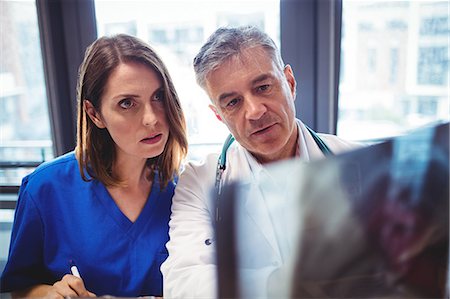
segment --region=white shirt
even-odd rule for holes
[[[214,191],[215,176],[219,154],[211,154],[202,162],[189,162],[180,176],[173,199],[169,233],[170,239],[166,246],[169,252],[169,257],[161,267],[163,278],[163,293],[165,298],[217,298],[217,279],[215,255],[215,242],[210,243],[206,240],[214,240],[214,230],[213,225],[215,220]],[[242,208],[243,213],[248,213],[248,220],[254,219],[262,234],[252,236],[252,242],[260,242],[260,254],[267,253],[267,262],[274,267],[281,265],[283,261],[282,256],[283,250],[280,246],[276,231],[281,229],[273,226],[268,217],[269,212],[266,205],[260,204],[263,200],[261,192],[253,189],[252,181],[259,180],[261,175],[265,174],[265,168],[245,149],[238,142],[234,142],[227,151],[227,166],[222,178],[224,184],[237,180],[243,185],[248,184],[251,195]],[[323,158],[323,154],[302,122],[297,120],[299,136],[298,141],[300,159],[307,161]],[[344,141],[333,135],[319,134],[321,138],[334,154],[355,148],[355,144]],[[262,271],[259,275],[268,275]]]

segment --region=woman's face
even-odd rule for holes
[[[147,159],[160,155],[163,151],[169,136],[169,129],[165,112],[164,93],[161,81],[154,70],[142,64],[130,62],[120,64],[111,74],[107,82],[102,96],[99,111],[95,109],[89,101],[85,101],[85,108],[89,116],[98,127],[107,129],[115,144],[118,159],[129,158]]]

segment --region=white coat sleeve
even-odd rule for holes
[[[169,256],[166,261],[162,264],[161,269],[163,276],[163,297],[168,298],[212,298],[217,297],[217,279],[215,255],[215,241],[208,245],[207,240],[214,240],[213,218],[211,212],[210,198],[214,181],[216,157],[212,154],[205,163],[200,165],[188,164],[179,179],[173,199],[169,233],[170,239],[167,245]]]

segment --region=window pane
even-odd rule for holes
[[[50,126],[48,111],[38,27],[35,1],[27,1],[0,1],[0,18],[1,38],[0,51],[1,55],[0,66],[0,162],[2,166],[0,170],[0,185],[15,185],[20,184],[21,178],[32,169],[15,169],[7,167],[10,162],[21,161],[30,161],[38,163],[53,156]]]
[[[203,157],[205,153],[215,149],[220,148],[228,133],[226,127],[218,121],[208,107],[210,102],[206,94],[196,83],[192,63],[194,57],[209,35],[219,26],[232,25],[255,25],[266,31],[275,41],[279,46],[279,0],[261,0],[221,1],[215,0],[199,1],[177,0],[119,1],[107,1],[95,1],[98,35],[109,35],[122,32],[138,36],[152,45],[165,62],[173,79],[183,107],[187,121],[190,147],[189,158],[196,159]]]
[[[349,139],[360,140],[383,138],[399,135],[409,130],[430,123],[449,120],[449,28],[449,1],[359,1],[343,0],[343,18],[341,58],[341,78],[339,90],[339,114],[337,131],[339,136]]]
[[[52,158],[53,154],[43,68],[35,2],[31,0],[23,0],[21,1],[0,1],[0,166],[0,183],[1,187],[0,198],[0,273],[2,272],[7,258],[14,212],[13,207],[17,199],[17,195],[10,186],[19,185],[23,176],[32,171],[34,167],[15,167],[19,165],[36,165],[44,160]]]

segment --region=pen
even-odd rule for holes
[[[82,277],[80,275],[78,269],[75,265],[72,265],[70,269],[71,269],[72,276],[73,275],[77,277],[80,278]]]

